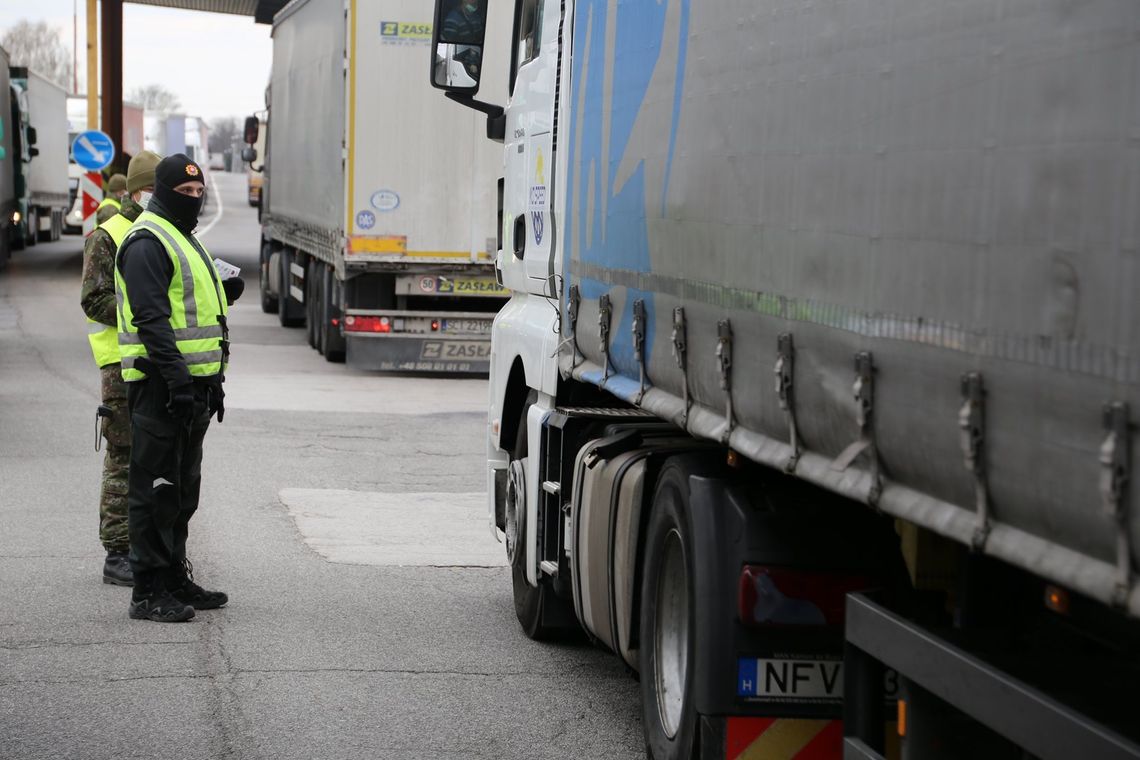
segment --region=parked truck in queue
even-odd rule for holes
[[[374,370],[486,374],[489,365],[491,321],[506,296],[494,273],[496,150],[485,139],[482,120],[467,109],[439,98],[418,77],[431,35],[430,9],[410,0],[355,1],[307,0],[290,4],[274,18],[272,75],[267,95],[268,118],[262,185],[260,191],[262,234],[260,291],[264,310],[277,313],[283,326],[307,326],[310,345],[332,360]],[[247,119],[247,137],[251,145],[261,134],[257,117]],[[492,78],[505,79],[505,66],[498,66]]]
[[[942,0],[884,3],[687,0],[437,0],[430,77],[449,97],[484,113],[502,149],[498,273],[512,296],[494,321],[487,434],[489,517],[510,561],[516,618],[534,639],[577,625],[639,674],[645,744],[651,758],[1140,758],[1137,705],[1140,527],[1135,411],[1140,404],[1140,283],[1135,142],[1140,5],[1112,0],[1020,4],[1015,12]],[[471,9],[514,17],[507,88],[493,86],[499,42],[450,32]]]
[[[66,90],[33,70],[19,66],[10,68],[11,118],[13,127],[14,149],[21,159],[13,164],[19,217],[11,232],[13,247],[18,249],[44,241],[58,240],[64,230],[64,219],[69,203],[69,152]]]

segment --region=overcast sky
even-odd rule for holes
[[[134,88],[154,83],[160,84],[178,96],[187,115],[201,116],[208,120],[226,116],[243,117],[263,108],[271,61],[270,25],[256,24],[248,17],[167,9],[129,3],[123,4],[123,87],[125,96]],[[22,19],[45,21],[59,29],[62,41],[68,49],[72,48],[74,0],[0,0],[0,34]],[[86,0],[78,0],[78,46],[81,89],[86,67]]]

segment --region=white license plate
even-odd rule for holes
[[[738,678],[737,691],[739,697],[765,701],[839,703],[843,698],[843,663],[838,659],[742,658],[738,660]],[[884,675],[884,691],[887,699],[896,699],[898,695],[898,674],[889,668]]]
[[[442,331],[448,333],[489,334],[491,330],[492,320],[466,319],[447,319],[443,321]]]

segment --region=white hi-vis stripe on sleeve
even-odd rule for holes
[[[93,321],[88,321],[88,333],[91,335],[99,334],[108,329],[114,329],[112,326]]]

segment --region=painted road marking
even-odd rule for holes
[[[288,488],[280,491],[280,497],[307,545],[327,560],[339,564],[417,567],[498,567],[507,565],[505,549],[488,534],[486,496],[483,492],[463,493],[400,493]]]

